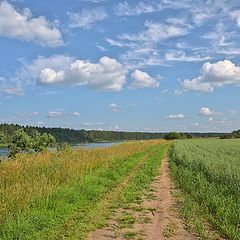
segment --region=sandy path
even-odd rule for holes
[[[90,234],[88,240],[130,239],[158,240],[165,239],[183,240],[198,239],[186,230],[183,221],[179,218],[174,205],[174,199],[172,194],[173,186],[171,179],[168,159],[166,156],[162,162],[159,176],[156,177],[151,186],[151,191],[145,194],[143,198],[143,202],[136,207],[136,203],[132,208],[127,210],[119,209],[116,212],[115,216],[109,222],[109,226],[103,229],[100,229]],[[125,214],[129,214],[135,218],[135,223],[129,226],[122,228],[118,220],[123,213]]]
[[[134,226],[138,231],[142,231],[143,235],[143,239],[147,240],[168,239],[180,240],[197,239],[185,229],[184,222],[179,218],[174,205],[174,199],[172,193],[173,188],[173,184],[170,175],[170,171],[168,159],[167,157],[163,159],[161,167],[160,174],[155,180],[152,185],[152,188],[157,192],[153,192],[156,198],[151,200],[145,197],[143,204],[144,207],[148,209],[152,209],[150,212],[146,213],[148,218],[151,219],[149,224],[138,224]]]

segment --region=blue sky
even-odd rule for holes
[[[240,128],[240,107],[239,102],[240,82],[240,0],[198,0],[194,1],[186,0],[181,1],[169,0],[150,1],[86,0],[54,0],[48,1],[18,0],[0,1],[0,121],[27,125],[68,127],[76,129],[93,129],[160,132],[175,131],[227,132]]]

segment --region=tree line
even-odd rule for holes
[[[231,134],[221,133],[178,133],[174,132],[168,133],[163,133],[141,132],[130,132],[116,131],[86,130],[77,130],[66,128],[55,128],[57,127],[49,128],[43,127],[25,126],[21,126],[17,124],[8,124],[0,124],[0,145],[7,144],[17,130],[21,129],[25,132],[30,136],[34,136],[37,132],[42,135],[46,133],[52,135],[58,143],[79,143],[109,141],[139,140],[156,139],[162,138],[169,139],[182,139],[196,137],[196,138],[211,137],[222,137],[220,138],[236,136],[240,135],[240,131],[235,131]]]

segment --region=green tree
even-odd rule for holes
[[[165,134],[164,139],[169,140],[180,139],[184,139],[188,137],[183,133],[174,132],[170,132],[170,133]]]
[[[23,152],[27,152],[31,151],[31,137],[22,129],[17,129],[14,134],[10,140],[10,142],[8,145],[8,149],[9,153],[7,154],[11,157],[14,156],[18,153]]]
[[[28,135],[23,129],[20,129],[16,130],[8,145],[9,156],[12,157],[16,155],[17,153],[32,152],[41,152],[46,150],[50,147],[53,147],[55,144],[55,138],[50,134],[46,134],[48,133],[41,134],[36,131],[34,131],[30,134],[33,136]]]
[[[5,134],[2,132],[0,132],[0,144],[5,144],[7,140]]]
[[[41,135],[39,132],[35,132],[33,136],[32,137],[32,147],[33,151],[37,152],[41,152],[46,150],[50,147],[52,147],[54,146],[56,142],[54,137],[50,134],[45,133]]]

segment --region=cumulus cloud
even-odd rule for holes
[[[131,82],[130,88],[155,88],[160,86],[159,81],[152,77],[147,73],[139,70],[135,70],[131,75],[131,77],[133,80],[132,84]]]
[[[236,66],[234,63],[229,60],[225,60],[223,61],[219,61],[216,63],[212,63],[208,62],[203,64],[201,71],[201,75],[197,77],[192,79],[193,80],[186,79],[181,83],[184,90],[186,91],[190,90],[197,91],[209,92],[213,92],[215,87],[220,87],[224,85],[228,85],[232,84],[235,85],[239,85],[240,83],[240,67]]]
[[[88,10],[84,10],[81,12],[69,13],[70,20],[71,22],[70,27],[73,28],[77,28],[90,29],[96,22],[101,21],[107,18],[108,16],[104,9],[100,8],[93,8],[95,9]]]
[[[23,68],[18,71],[17,74],[17,78],[26,79],[30,79],[37,78],[43,68],[53,68],[58,71],[68,69],[73,61],[74,63],[75,58],[65,55],[53,55],[49,57],[46,57],[40,56],[31,62],[28,62],[23,59],[22,61],[23,65]]]
[[[21,12],[15,9],[13,5],[6,1],[2,1],[0,4],[0,36],[24,40],[25,41],[33,41],[38,42],[43,45],[54,47],[58,46],[63,45],[62,35],[59,29],[55,26],[56,24],[48,21],[44,16],[33,17],[30,9],[26,8]]]
[[[209,110],[211,109],[207,107],[202,107],[199,112],[199,114],[206,116],[213,115],[213,111]]]
[[[0,94],[3,95],[15,95],[19,96],[24,95],[25,88],[28,87],[34,86],[39,75],[42,69],[46,68],[48,67],[53,68],[58,71],[67,69],[70,65],[75,59],[71,57],[62,55],[54,55],[48,58],[40,56],[36,59],[31,62],[29,62],[24,59],[20,60],[23,66],[19,69],[11,76],[7,78],[0,77]],[[54,92],[49,92],[49,94],[50,94]]]
[[[185,79],[181,84],[185,92],[186,91],[191,91],[202,92],[200,91],[205,92],[212,92],[214,91],[214,87],[209,83],[203,83],[198,81],[198,79],[193,79],[191,80]]]
[[[120,91],[124,85],[127,72],[123,65],[116,60],[105,56],[100,59],[98,63],[92,63],[88,61],[81,60],[77,60],[73,62],[67,70],[61,70],[57,71],[56,69],[48,68],[42,69],[39,75],[39,83],[45,85],[68,85],[77,86],[85,85],[91,88],[96,89],[111,91]]]
[[[165,116],[165,118],[170,119],[183,119],[186,117],[182,114],[181,113],[177,114],[174,114]]]

